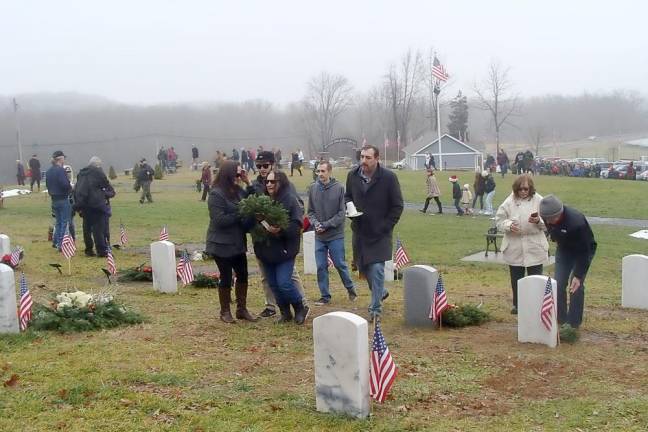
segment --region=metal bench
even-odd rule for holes
[[[497,238],[503,238],[503,234],[498,233],[497,227],[492,227],[488,229],[487,234],[484,234],[486,239],[486,246],[485,257],[488,257],[488,253],[492,244],[493,247],[496,254],[500,251],[497,244]]]

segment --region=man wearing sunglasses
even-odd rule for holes
[[[265,193],[266,189],[266,179],[269,173],[274,170],[275,160],[275,154],[271,151],[260,150],[258,151],[255,163],[259,175],[255,180],[251,182],[247,189],[248,194],[255,194],[260,195]],[[259,270],[261,274],[265,298],[266,308],[258,315],[265,318],[270,317],[276,314],[276,301],[272,292],[266,281],[261,263],[257,261]],[[296,267],[294,267],[292,278],[293,282],[303,298],[304,304],[306,304],[306,298],[301,280]],[[299,197],[292,183],[289,183],[290,190],[303,208],[303,202]]]

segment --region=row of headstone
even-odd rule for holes
[[[11,253],[11,244],[10,239],[7,235],[3,234],[0,234],[0,256],[3,256]]]
[[[629,308],[648,309],[648,256],[644,255],[634,254],[623,257],[622,263],[622,306]]]

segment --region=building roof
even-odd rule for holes
[[[434,132],[428,132],[403,149],[404,152],[409,155],[423,154],[427,153],[426,149],[433,146],[438,140],[438,135]],[[441,137],[442,141],[452,140],[453,142],[466,149],[465,153],[481,154],[481,152],[457,139],[447,134],[443,134]]]

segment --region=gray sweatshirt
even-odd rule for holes
[[[326,186],[318,180],[309,186],[308,199],[308,210],[307,215],[311,223],[315,226],[321,224],[326,230],[320,234],[315,233],[318,240],[325,241],[330,241],[344,237],[345,210],[344,195],[344,187],[336,180],[332,178]]]

